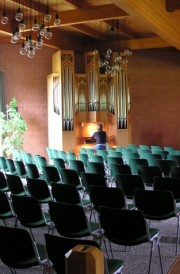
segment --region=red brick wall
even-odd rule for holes
[[[131,97],[131,112],[132,134],[132,143],[139,144],[143,144],[169,146],[173,146],[180,150],[180,63],[179,52],[171,50],[145,50],[143,51],[139,51],[133,52],[133,56],[129,58],[128,69],[128,73]]]
[[[132,142],[136,144],[152,144],[173,146],[180,149],[180,68],[180,61],[178,52],[166,50],[148,50],[132,52],[133,54],[129,59],[128,70],[131,99]],[[28,125],[28,130],[25,135],[24,150],[33,154],[37,153],[41,155],[47,156],[45,149],[48,145],[47,97],[47,75],[51,73],[52,61],[51,62],[52,55],[56,50],[48,48],[44,48],[38,51],[36,57],[32,59],[22,56],[18,52],[20,46],[8,44],[9,45],[0,45],[0,69],[5,70],[5,79],[6,105],[15,96],[18,101],[18,106],[19,110],[26,120]]]
[[[20,56],[19,51],[20,45],[13,45],[10,44],[6,45],[0,45],[0,69],[5,70],[4,74],[5,78],[4,83],[6,95],[5,98],[7,105],[14,96],[18,101],[18,109],[23,116],[27,122],[28,130],[25,134],[25,139],[23,149],[28,152],[34,154],[36,153],[45,156],[47,156],[45,149],[48,145],[48,136],[47,113],[47,75],[51,73],[52,63],[52,54],[56,51],[52,49],[44,48],[36,51],[36,55],[32,60],[25,56]]]

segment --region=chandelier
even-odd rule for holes
[[[117,49],[113,52],[113,50],[109,47],[106,52],[105,54],[100,53],[97,49],[94,50],[94,54],[99,57],[98,58],[98,64],[101,69],[104,69],[104,71],[107,76],[114,77],[118,71],[122,70],[122,65],[127,63],[128,61],[128,57],[132,55],[132,52],[128,44],[129,40],[128,41],[127,24],[126,20],[123,21],[122,26],[123,37],[122,42],[123,48],[120,49],[120,39],[119,26],[119,22],[117,19],[116,26],[117,27],[113,27],[109,28],[110,34],[114,33],[116,28]]]
[[[30,58],[34,58],[35,54],[36,54],[36,50],[42,49],[43,45],[43,39],[50,40],[52,37],[52,33],[50,29],[50,25],[52,21],[52,16],[49,10],[49,1],[47,0],[46,12],[38,14],[37,10],[39,10],[39,0],[33,2],[35,4],[28,9],[25,10],[24,6],[19,4],[15,12],[15,27],[12,34],[11,40],[10,40],[12,44],[15,44],[22,40],[21,47],[19,51],[20,54],[28,56]],[[56,0],[56,12],[55,17],[53,21],[53,27],[57,27],[60,25],[61,21],[58,14],[57,1],[59,0]],[[3,13],[1,19],[1,24],[8,24],[8,18],[6,14],[5,0],[4,0],[4,4]],[[33,22],[32,21],[32,9],[35,9],[35,14]],[[32,39],[35,35],[36,39]],[[33,3],[30,1],[30,6]],[[26,33],[26,36],[23,34]],[[28,22],[28,24],[25,23]],[[36,33],[36,35],[33,34]]]

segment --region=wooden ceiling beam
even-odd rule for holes
[[[172,12],[176,10],[180,9],[180,1],[178,0],[166,0],[166,9],[168,12]]]
[[[172,46],[179,50],[180,50],[180,18],[177,17],[172,15],[172,13],[167,13],[165,5],[165,1],[159,0],[154,1],[150,0],[116,0],[112,0],[112,1],[117,7],[121,7],[122,8],[127,12],[135,14],[141,16],[149,25],[152,30],[153,31],[159,36]]]

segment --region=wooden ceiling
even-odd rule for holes
[[[0,19],[5,6],[6,15],[9,19],[8,24],[4,25],[0,23],[0,44],[5,43],[10,43],[10,39],[17,23],[14,17],[19,6],[24,15],[28,31],[24,31],[23,36],[29,35],[30,28],[35,17],[41,25],[43,16],[49,6],[49,12],[52,16],[52,21],[48,24],[53,35],[51,40],[44,39],[44,45],[55,48],[60,49],[74,50],[80,52],[87,50],[92,50],[102,48],[111,42],[115,46],[119,40],[120,45],[124,41],[129,45],[132,50],[163,48],[171,48],[176,50],[180,50],[180,7],[179,0],[158,0],[154,1],[150,0],[64,0],[39,0],[35,1],[31,0],[0,0]],[[54,28],[53,21],[57,12],[61,21],[60,26]],[[32,35],[34,40],[37,35],[33,32]],[[22,39],[17,43],[22,44]]]

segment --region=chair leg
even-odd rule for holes
[[[179,236],[179,216],[178,214],[177,221],[177,235],[176,246],[176,250],[175,255],[177,255],[178,248]]]
[[[163,274],[162,260],[161,256],[160,247],[158,243],[158,250],[160,263],[161,269],[161,273]]]
[[[151,249],[149,263],[148,274],[150,274],[151,265],[152,255],[153,250],[154,246],[153,240],[151,243]]]

